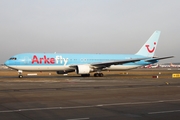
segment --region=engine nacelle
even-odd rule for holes
[[[76,73],[79,74],[89,74],[91,70],[92,69],[88,66],[90,65],[78,65],[76,69]]]

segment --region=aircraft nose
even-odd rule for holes
[[[7,67],[9,65],[9,61],[8,60],[4,63]]]

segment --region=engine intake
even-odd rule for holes
[[[89,74],[91,70],[92,69],[88,66],[90,65],[78,65],[76,69],[76,73],[79,74]]]

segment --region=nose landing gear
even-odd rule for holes
[[[22,72],[24,72],[22,70],[18,70],[19,78],[23,78]]]

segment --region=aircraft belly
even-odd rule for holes
[[[135,65],[131,66],[132,65],[113,65],[107,68],[105,68],[105,70],[109,70],[116,71],[117,69],[117,71],[121,70],[125,70],[134,69],[140,66]]]
[[[19,70],[30,71],[55,71],[62,70],[66,70],[73,69],[68,66],[28,66],[24,65],[23,67],[23,65],[19,66],[15,65],[17,66],[8,66],[11,68]]]

